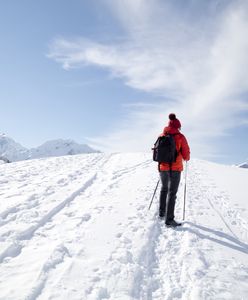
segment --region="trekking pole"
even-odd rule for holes
[[[185,172],[185,176],[184,191],[184,197],[183,212],[183,221],[185,218],[185,209],[186,195],[186,188],[187,174],[187,160],[186,163]]]
[[[150,203],[148,210],[150,210],[153,200],[157,190],[159,184],[160,178],[158,181],[155,189]]]

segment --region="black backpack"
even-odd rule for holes
[[[174,135],[170,134],[169,134],[162,136],[158,137],[158,138],[154,145],[154,148],[152,148],[153,152],[153,160],[160,163],[168,163],[170,164],[176,161],[177,155],[176,145],[174,137]]]

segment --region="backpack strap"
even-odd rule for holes
[[[169,170],[171,174],[172,168],[172,164],[174,163],[169,163]],[[180,133],[175,133],[170,135],[173,136],[174,140],[175,138],[174,137]],[[175,143],[176,145],[176,140]]]

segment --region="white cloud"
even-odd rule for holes
[[[145,150],[149,148],[154,138],[165,124],[169,112],[175,111],[183,124],[183,128],[190,141],[194,153],[199,156],[205,150],[206,154],[212,155],[216,149],[212,148],[209,141],[213,137],[225,135],[229,129],[246,122],[239,113],[248,110],[248,102],[242,95],[248,92],[248,6],[246,1],[228,1],[228,5],[219,7],[224,2],[218,1],[186,1],[182,2],[178,1],[112,0],[106,0],[112,10],[114,15],[126,31],[126,38],[122,43],[103,44],[83,38],[75,40],[58,39],[53,42],[49,56],[63,65],[64,69],[77,68],[86,65],[94,65],[108,69],[113,76],[122,78],[125,84],[133,88],[160,95],[160,102],[151,101],[150,105],[140,103],[129,108],[129,115],[123,122],[116,127],[116,131],[95,140],[105,141],[106,147],[117,151],[128,150]],[[184,8],[176,6],[175,2],[184,4]]]

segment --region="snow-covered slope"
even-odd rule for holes
[[[158,177],[156,165],[151,160],[150,155],[138,153],[134,154],[88,154],[19,162],[0,166],[0,300],[45,300],[49,299],[66,300],[120,300],[225,299],[248,299],[248,213],[247,190],[248,174],[247,170],[214,164],[202,161],[192,160],[188,165],[186,209],[186,219],[182,227],[176,229],[166,228],[157,216],[158,192],[149,212],[148,208]],[[183,173],[176,208],[176,217],[179,221],[182,216],[184,181]]]
[[[92,148],[85,144],[80,144],[76,143],[72,140],[65,140],[61,139],[49,141],[36,148],[28,149],[15,142],[14,140],[4,134],[0,134],[0,156],[11,161],[18,161],[37,158],[57,156],[72,155],[86,153],[98,153],[100,152]]]

